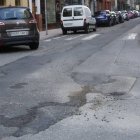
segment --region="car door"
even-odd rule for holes
[[[74,7],[73,10],[73,26],[78,27],[80,27],[84,25],[84,14],[83,7],[79,7],[81,6],[77,7]]]
[[[64,7],[62,12],[61,19],[62,23],[63,21],[63,26],[66,27],[72,27],[73,25],[73,18],[72,7]]]

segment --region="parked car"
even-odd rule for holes
[[[119,18],[115,12],[113,11],[110,12],[110,13],[113,18],[113,25],[120,23],[119,22]]]
[[[112,15],[111,17],[111,12],[108,10],[102,10],[104,11],[99,11],[95,12],[95,16],[97,24],[98,25],[103,25],[112,26],[114,23],[114,19]]]
[[[122,15],[121,11],[116,11],[116,15],[119,23],[123,23],[124,21],[123,15]]]
[[[137,10],[133,10],[134,16],[135,18],[139,17],[139,12]]]
[[[83,30],[87,33],[92,30],[92,31],[96,31],[96,19],[93,17],[92,17],[90,9],[86,6],[82,5],[71,5],[63,7],[61,15],[61,26],[63,34],[67,34],[67,31],[71,30],[75,32],[76,34],[77,30]]]
[[[128,14],[126,10],[122,10],[124,11],[121,11],[122,15],[124,19],[124,20],[128,21],[129,19],[129,18]]]
[[[0,7],[0,44],[1,48],[3,46],[23,45],[29,45],[30,49],[37,49],[39,46],[39,32],[37,27],[37,23],[35,19],[33,17],[31,13],[27,7],[14,7],[8,6],[10,7]]]
[[[128,11],[128,15],[129,19],[133,19],[135,16],[133,11]]]

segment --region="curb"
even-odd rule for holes
[[[62,35],[62,33],[61,28],[56,29],[48,30],[48,34],[47,35],[46,31],[41,31],[40,34],[40,40],[43,40],[48,39],[52,37],[56,37],[60,35]]]

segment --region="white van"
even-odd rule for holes
[[[63,34],[67,34],[67,31],[70,30],[74,31],[76,34],[77,30],[84,30],[87,34],[90,30],[95,31],[96,31],[96,19],[93,17],[92,17],[90,9],[86,6],[82,5],[71,5],[63,7],[61,15],[61,26]]]

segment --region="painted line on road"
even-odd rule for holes
[[[47,42],[50,42],[52,40],[50,39],[48,39],[43,41]]]
[[[137,33],[130,33],[128,36],[123,38],[125,40],[135,40],[137,35]]]
[[[82,39],[83,40],[90,40],[100,35],[101,34],[94,34],[92,35],[91,35]]]
[[[63,38],[68,36],[69,35],[65,35],[63,36],[52,38],[55,40]]]
[[[80,37],[84,35],[80,35],[78,36],[72,37],[65,39],[65,40],[69,41]]]

